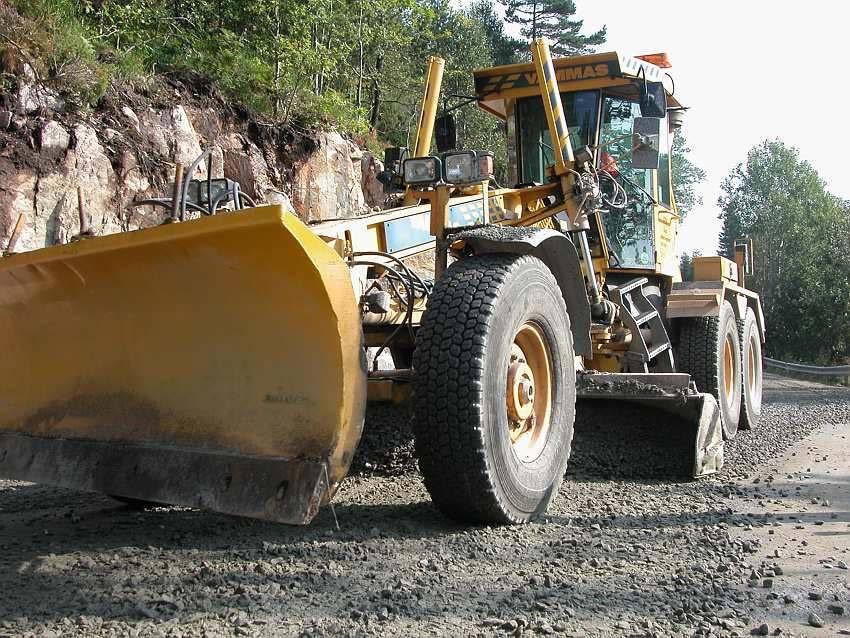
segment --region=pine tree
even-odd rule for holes
[[[509,36],[505,30],[505,23],[501,16],[497,13],[496,6],[493,0],[475,0],[467,7],[467,14],[474,20],[483,26],[491,51],[492,65],[499,65],[510,64],[518,61],[517,52],[528,48],[525,42]]]
[[[557,57],[591,53],[596,46],[606,42],[606,26],[589,35],[580,34],[584,22],[574,18],[576,8],[574,0],[506,0],[505,22],[520,25],[522,36],[529,40],[544,37],[549,40],[552,54]],[[522,47],[527,50],[527,45],[523,44]],[[525,53],[527,58],[526,50],[517,53]]]

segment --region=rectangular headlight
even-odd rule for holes
[[[441,172],[440,159],[436,157],[424,157],[420,158],[411,158],[404,160],[403,167],[404,183],[411,185],[422,185],[433,184],[439,181]]]
[[[478,168],[475,151],[466,151],[464,152],[452,153],[444,155],[444,170],[446,182],[454,184],[460,184],[478,181]]]

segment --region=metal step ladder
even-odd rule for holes
[[[663,320],[658,311],[644,294],[643,286],[648,283],[648,279],[643,277],[634,279],[620,286],[608,285],[609,299],[621,308],[620,318],[626,328],[630,330],[632,337],[626,356],[628,372],[649,372],[649,367],[653,366],[653,372],[675,372],[672,347]],[[645,331],[649,331],[649,339],[646,335]]]

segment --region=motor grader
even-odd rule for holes
[[[552,60],[544,40],[533,42],[531,63],[476,70],[474,101],[505,124],[510,188],[494,184],[493,154],[481,149],[457,150],[450,113],[438,116],[442,60],[430,60],[415,149],[388,149],[387,191],[396,191],[396,204],[381,212],[308,226],[280,206],[256,206],[228,179],[192,179],[195,166],[178,170],[172,197],[144,202],[170,209],[163,226],[95,238],[4,257],[0,265],[0,371],[5,385],[0,406],[0,474],[7,477],[305,525],[334,494],[348,470],[362,432],[366,402],[403,397],[412,390],[416,455],[434,505],[451,518],[472,523],[523,523],[543,513],[559,488],[570,456],[577,399],[639,403],[656,408],[658,427],[671,424],[688,438],[680,453],[694,478],[718,471],[723,463],[724,440],[759,422],[763,321],[758,296],[743,285],[751,260],[748,242],[736,246],[735,261],[714,257],[695,259],[695,281],[681,282],[675,248],[679,217],[671,183],[670,148],[684,108],[665,83],[664,55],[631,58],[613,52]],[[433,283],[411,260],[431,265]],[[430,154],[436,121],[439,150]]]

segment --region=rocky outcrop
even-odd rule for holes
[[[206,148],[212,148],[212,175],[233,178],[257,202],[281,203],[307,222],[361,215],[382,204],[383,194],[376,177],[381,168],[376,159],[336,132],[316,132],[298,138],[267,125],[222,115],[216,106],[191,104],[166,107],[121,105],[108,114],[96,114],[88,119],[54,112],[51,96],[19,89],[17,112],[0,112],[0,136],[4,143],[0,149],[0,249],[5,249],[19,215],[24,215],[24,226],[14,251],[21,252],[68,241],[79,232],[77,189],[81,189],[85,211],[96,235],[132,230],[163,222],[165,208],[132,206],[135,201],[165,194],[177,163],[188,165]],[[205,164],[193,176],[206,177]]]
[[[363,210],[366,206],[365,196],[362,180],[362,152],[335,132],[320,134],[317,138],[317,147],[310,157],[293,175],[292,188],[292,204],[309,221],[319,220],[325,217],[346,217],[347,210]]]
[[[15,112],[19,115],[38,112],[47,109],[54,111],[60,111],[64,109],[65,103],[62,98],[39,82],[33,67],[26,63],[22,63],[20,69],[17,80],[17,88],[13,100]]]

